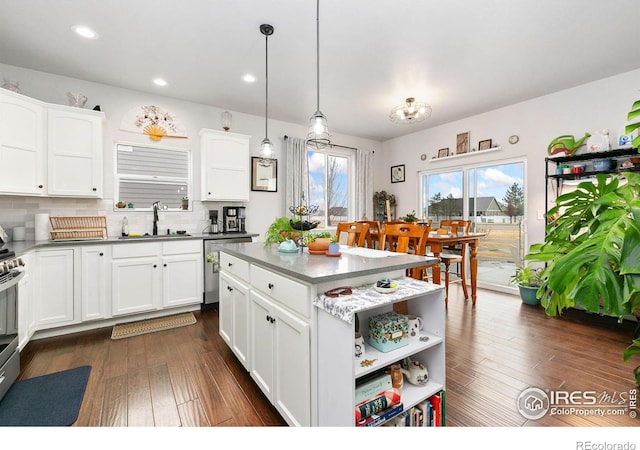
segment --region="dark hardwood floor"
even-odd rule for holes
[[[622,351],[630,342],[636,323],[617,321],[573,311],[559,318],[546,317],[542,308],[523,305],[518,297],[480,290],[476,307],[461,299],[461,287],[452,285],[447,318],[447,425],[459,427],[584,426],[639,426],[639,420],[624,416],[549,415],[534,421],[523,418],[516,408],[516,398],[526,387],[537,387],[543,390],[584,390],[620,395],[634,388],[631,362],[623,363]],[[261,426],[286,425],[218,335],[218,311],[195,312],[198,324],[119,340],[110,340],[111,327],[77,334],[31,341],[22,352],[22,367],[20,378],[25,379],[83,365],[92,365],[92,370],[76,427]]]

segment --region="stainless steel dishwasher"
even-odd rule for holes
[[[217,307],[219,300],[219,251],[215,248],[215,244],[238,243],[252,242],[251,236],[237,236],[239,235],[225,236],[220,235],[210,239],[205,238],[203,241],[204,249],[204,281],[203,308]]]

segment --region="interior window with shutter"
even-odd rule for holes
[[[137,210],[151,210],[153,203],[157,201],[169,210],[182,210],[182,198],[189,198],[192,184],[191,175],[191,152],[185,149],[117,143],[116,148],[117,159],[116,164],[116,202],[123,202],[128,205],[133,204],[133,208]]]

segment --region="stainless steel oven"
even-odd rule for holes
[[[204,244],[204,256],[205,260],[203,265],[204,269],[204,288],[202,308],[206,308],[217,307],[219,302],[219,252],[215,244],[234,243],[241,243],[252,242],[251,236],[241,236],[237,234],[235,235],[219,235],[218,237],[210,239],[205,238],[203,242]]]
[[[18,334],[18,284],[24,275],[22,259],[15,257],[15,253],[1,248],[0,253],[0,398],[1,400],[19,375],[20,363],[18,345],[19,341]]]

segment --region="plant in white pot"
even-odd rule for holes
[[[538,305],[540,302],[537,296],[537,292],[543,281],[542,274],[543,268],[534,268],[531,266],[525,266],[523,267],[517,268],[515,273],[511,278],[512,283],[518,286],[521,298],[524,303],[530,305]]]

